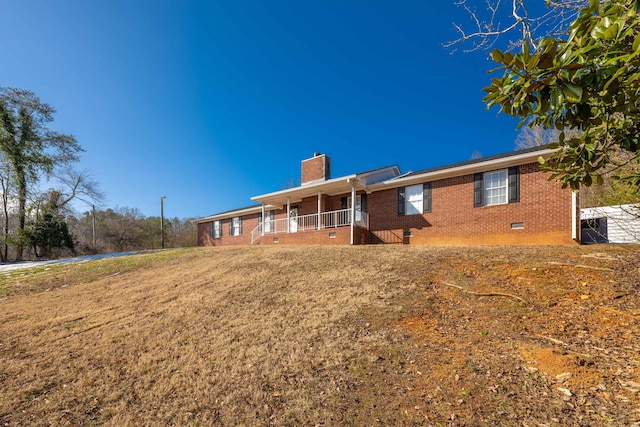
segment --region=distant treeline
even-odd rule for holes
[[[137,209],[127,208],[119,208],[115,209],[96,210],[94,215],[93,211],[89,211],[80,216],[68,216],[67,221],[70,232],[74,239],[74,247],[77,254],[109,253],[136,250],[160,249],[162,240],[161,235],[160,217],[145,217]],[[197,245],[197,227],[190,219],[164,218],[164,248],[188,247]]]
[[[32,215],[27,217],[25,232],[29,239],[21,239],[24,246],[23,259],[29,260],[42,259],[51,259],[101,253],[110,253],[126,251],[160,249],[162,243],[160,221],[160,217],[145,217],[137,209],[121,208],[90,211],[79,214],[66,212],[51,214],[46,207],[40,206],[37,213],[35,209],[31,210]],[[164,218],[164,248],[196,246],[196,226],[190,219]],[[17,215],[8,213],[9,232],[0,235],[1,256],[3,261],[11,261],[16,259],[16,248],[18,241],[16,230],[12,225],[17,223]],[[6,218],[0,213],[0,221],[4,223]]]

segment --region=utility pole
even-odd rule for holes
[[[160,199],[160,206],[161,226],[161,248],[163,249],[165,248],[164,229],[164,223],[163,204],[163,200],[167,197],[163,195]]]
[[[92,205],[92,237],[93,249],[95,253],[96,247],[96,219],[95,215],[96,215],[95,209],[95,205]]]

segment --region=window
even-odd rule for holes
[[[474,206],[486,206],[519,202],[519,167],[511,167],[513,168],[474,174]]]
[[[398,188],[398,216],[417,214],[421,214],[431,212],[431,183],[424,183],[411,186],[403,187]]]
[[[229,225],[229,235],[232,236],[240,236],[242,233],[242,222],[241,217],[235,217],[230,220]]]
[[[357,211],[367,212],[367,194],[357,194],[356,197],[356,205],[355,207]],[[341,209],[351,209],[351,196],[346,197],[341,197]]]
[[[422,199],[423,201],[422,192],[423,189],[421,184],[416,185],[405,187],[406,195],[405,214],[408,215],[415,214],[421,214],[423,209],[422,204]]]
[[[484,173],[484,195],[485,205],[506,204],[507,202],[507,170],[501,170],[499,171]]]
[[[264,232],[267,233],[274,231],[274,211],[265,212],[264,228]],[[262,217],[262,213],[259,213],[259,223],[262,224],[263,222]]]
[[[217,220],[210,223],[210,237],[214,239],[218,239],[221,238],[221,220]]]
[[[367,194],[357,194],[356,197],[355,211],[356,217],[356,221],[360,221],[362,218],[361,212],[367,212]],[[352,204],[351,201],[351,196],[346,197],[341,197],[341,209],[351,209]]]

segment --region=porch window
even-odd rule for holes
[[[263,224],[263,228],[265,233],[268,233],[274,231],[273,229],[274,221],[274,211],[267,211],[269,212],[265,212],[265,216],[264,223],[262,217],[262,213],[259,213],[259,223]]]
[[[221,220],[217,220],[210,223],[210,237],[213,239],[218,239],[222,237],[221,232]]]
[[[367,212],[367,194],[360,194],[356,196],[356,202],[355,206],[356,212],[356,221],[361,221],[362,217],[361,212]],[[341,209],[351,209],[352,203],[351,196],[346,197],[341,199]]]
[[[242,233],[242,218],[240,217],[235,217],[230,220],[229,225],[229,235],[232,236],[240,236]]]

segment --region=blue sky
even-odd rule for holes
[[[300,161],[320,151],[331,157],[332,176],[339,176],[397,163],[402,171],[417,170],[468,160],[476,150],[486,156],[513,151],[517,121],[484,107],[482,88],[488,85],[493,65],[484,52],[452,54],[441,45],[456,37],[452,23],[467,22],[468,16],[451,1],[247,1],[3,0],[0,7],[0,86],[27,88],[58,110],[52,128],[76,136],[85,150],[77,169],[89,171],[107,196],[106,206],[138,208],[147,216],[159,216],[159,196],[165,196],[165,217],[198,217],[252,204],[251,196],[279,190],[300,179]]]

